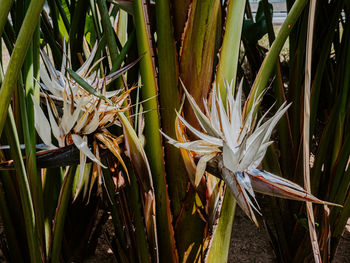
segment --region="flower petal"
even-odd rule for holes
[[[32,94],[32,99],[34,106],[34,123],[38,134],[42,140],[46,145],[52,145],[51,140],[51,128],[50,124],[41,108],[36,100]]]
[[[286,179],[270,173],[265,171],[261,171],[254,169],[247,172],[251,180],[252,186],[254,191],[259,192],[264,194],[278,197],[283,198],[295,200],[306,201],[322,204],[340,206],[340,205],[323,201],[317,198],[311,194],[307,192],[304,188]]]
[[[201,139],[207,142],[218,146],[222,146],[223,144],[223,143],[222,139],[210,136],[201,132],[197,130],[192,126],[177,112],[176,113],[180,121],[194,134]]]
[[[237,179],[234,173],[228,169],[224,168],[222,168],[222,177],[230,191],[234,196],[237,202],[237,203],[251,220],[258,226],[258,223],[255,216],[251,206],[250,203],[251,203],[245,189],[244,188]]]
[[[106,169],[107,167],[103,165],[91,151],[88,146],[87,141],[87,136],[82,137],[76,134],[72,134],[72,139],[77,148],[81,151],[90,159],[102,167]]]
[[[197,164],[196,172],[195,177],[195,186],[197,187],[199,184],[206,169],[206,165],[208,161],[209,161],[217,155],[216,153],[211,153],[209,154],[203,155],[199,160]]]

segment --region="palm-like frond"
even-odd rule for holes
[[[270,138],[274,128],[280,119],[290,106],[290,104],[283,103],[274,115],[269,119],[265,121],[267,115],[271,109],[261,117],[260,121],[256,121],[254,114],[256,107],[260,101],[261,97],[254,98],[251,110],[247,112],[242,112],[242,108],[247,109],[247,105],[242,106],[242,82],[239,87],[235,99],[232,92],[232,84],[225,83],[227,94],[226,104],[224,105],[222,98],[216,91],[216,87],[214,86],[210,105],[205,105],[206,112],[204,114],[184,86],[185,93],[188,100],[203,131],[196,130],[178,113],[179,121],[190,131],[200,139],[198,140],[184,142],[182,138],[177,141],[164,134],[170,143],[176,147],[181,148],[199,155],[196,171],[195,185],[197,186],[201,179],[205,171],[207,163],[215,157],[218,159],[216,169],[220,172],[219,176],[223,179],[241,207],[253,222],[258,225],[253,209],[259,213],[259,206],[255,198],[254,191],[278,197],[327,204],[332,204],[320,200],[313,196],[298,185],[290,181],[272,174],[265,171],[259,171],[257,168],[264,157],[268,147],[273,143]]]

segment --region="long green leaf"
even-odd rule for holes
[[[137,247],[139,262],[153,262],[157,261],[157,257],[153,257],[153,261],[150,260],[149,254],[154,255],[154,250],[149,252],[153,247],[147,243],[147,237],[144,228],[144,220],[143,216],[141,203],[139,189],[136,178],[131,171],[131,175],[130,182],[131,186],[129,189],[129,197],[130,205],[133,209],[134,215],[135,235],[137,242]]]
[[[41,262],[42,260],[40,253],[39,244],[38,242],[35,215],[32,199],[30,189],[20,148],[20,145],[11,108],[8,108],[8,125],[5,126],[5,134],[10,146],[11,151],[11,155],[14,161],[21,200],[26,230],[30,260],[33,263]]]
[[[205,261],[206,263],[227,262],[229,248],[234,216],[235,212],[236,202],[232,194],[226,189],[222,206],[221,213],[216,226],[214,226],[214,233],[210,244],[209,245],[209,249]]]
[[[156,217],[153,215],[156,214],[155,207],[155,199],[152,175],[150,167],[148,163],[146,155],[140,141],[137,136],[130,123],[126,117],[123,113],[118,113],[119,118],[123,126],[123,130],[125,138],[127,151],[132,163],[144,194],[145,202],[149,207],[148,211],[145,207],[144,215],[146,224],[146,230],[149,242],[150,251],[152,256],[153,261],[158,262],[159,260],[159,253],[158,248],[159,248],[157,236],[156,221]],[[133,193],[133,198],[136,198],[136,193]],[[141,255],[144,253],[140,250]],[[141,232],[136,234],[141,235]],[[136,192],[136,189],[132,190]],[[141,222],[137,222],[138,224]]]
[[[177,55],[172,27],[172,24],[170,10],[170,4],[169,0],[165,0],[161,1],[157,1],[156,4],[157,31],[158,37],[157,43],[158,47],[159,87],[159,93],[162,121],[162,131],[174,139],[176,137],[174,125],[176,117],[175,109],[179,109],[180,105],[180,95],[178,89],[178,70]],[[169,186],[169,193],[172,204],[173,214],[175,218],[179,215],[181,208],[181,202],[185,196],[188,179],[179,150],[175,147],[171,147],[170,144],[165,144],[165,157],[167,173],[167,179]]]
[[[10,11],[13,1],[14,0],[5,0],[1,2],[0,15],[0,38],[2,35],[5,24],[7,21],[8,15]]]
[[[33,36],[33,40],[29,47],[23,67],[23,76],[25,84],[24,88],[19,84],[17,89],[19,98],[24,139],[27,159],[27,171],[32,194],[33,202],[36,215],[36,220],[39,242],[45,252],[44,245],[45,241],[44,232],[44,219],[43,198],[41,177],[38,174],[36,159],[36,132],[34,124],[34,107],[32,99],[32,95],[36,95],[36,99],[39,99],[39,87],[35,80],[38,79],[38,72],[40,57],[39,59],[40,51],[40,30],[38,25]]]
[[[177,256],[173,233],[172,221],[165,177],[165,168],[164,164],[162,142],[159,131],[160,125],[157,98],[156,100],[157,90],[157,83],[155,67],[152,60],[153,53],[150,29],[148,24],[149,18],[146,7],[148,2],[144,0],[133,0],[134,16],[134,22],[136,30],[137,43],[139,55],[145,54],[140,63],[140,69],[143,86],[141,90],[142,94],[143,100],[147,100],[144,104],[144,109],[147,113],[145,116],[145,135],[146,141],[145,150],[148,156],[155,187],[157,219],[157,227],[159,246],[159,258],[160,262],[166,261],[177,262]]]
[[[72,189],[74,174],[75,167],[67,167],[63,184],[61,190],[56,211],[56,214],[54,219],[53,230],[53,236],[51,256],[51,262],[55,263],[59,262],[64,230],[64,227],[67,210],[68,205],[72,195]]]
[[[245,7],[246,5],[246,0],[238,0],[236,1],[229,1],[227,9],[227,13],[225,27],[225,31],[222,45],[221,50],[219,56],[219,61],[218,68],[216,74],[216,83],[218,88],[220,89],[221,96],[226,102],[226,90],[224,86],[224,82],[226,81],[230,83],[233,79],[233,95],[235,91],[235,85],[237,70],[239,54],[243,20]]]
[[[22,66],[28,49],[35,30],[40,17],[40,13],[43,7],[45,0],[38,0],[31,2],[22,25],[18,36],[11,56],[6,74],[0,90],[0,95],[2,102],[0,105],[0,111],[1,115],[0,120],[0,137],[6,120],[6,113],[20,72]]]

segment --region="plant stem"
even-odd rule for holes
[[[164,163],[162,142],[159,131],[160,129],[160,124],[157,99],[157,84],[155,68],[152,60],[153,52],[151,45],[150,33],[145,20],[149,18],[146,11],[146,1],[142,0],[133,0],[134,14],[134,20],[136,31],[137,42],[139,55],[144,55],[140,62],[140,68],[143,86],[141,90],[142,94],[143,100],[147,100],[144,104],[144,109],[147,113],[145,116],[145,135],[146,141],[145,150],[148,156],[155,187],[157,224],[159,251],[159,256],[160,262],[164,262],[168,261],[173,262],[177,262],[177,256],[172,225],[172,221],[165,177],[165,167]]]
[[[8,112],[8,125],[5,126],[5,131],[6,137],[9,143],[12,157],[14,161],[21,200],[23,212],[24,222],[25,220],[26,233],[28,242],[28,246],[30,257],[31,262],[34,263],[42,262],[38,241],[36,226],[35,214],[28,181],[26,174],[25,168],[22,157],[19,140],[17,134],[15,124],[11,107],[9,107]]]
[[[2,2],[1,0],[0,17],[0,38],[2,34],[5,24],[7,21],[8,15],[10,11],[13,1],[14,0],[3,0]]]

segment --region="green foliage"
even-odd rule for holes
[[[172,147],[162,140],[160,130],[181,142],[198,138],[181,124],[174,110],[180,110],[184,84],[193,100],[184,104],[184,119],[200,130],[196,115],[205,111],[203,101],[212,98],[213,83],[217,82],[222,101],[226,100],[225,81],[232,81],[232,96],[237,82],[243,78],[247,105],[243,115],[253,107],[254,101],[270,84],[273,88],[266,93],[276,101],[277,110],[286,100],[293,104],[278,126],[278,143],[268,147],[263,168],[302,184],[302,128],[306,37],[308,33],[308,0],[288,1],[288,15],[275,39],[272,24],[273,7],[266,0],[260,1],[254,22],[249,14],[249,4],[244,0],[227,1],[215,0],[160,0],[154,1],[130,0],[49,0],[43,11],[44,1],[3,1],[0,10],[0,34],[11,56],[7,70],[3,68],[4,56],[1,57],[0,122],[1,145],[10,145],[10,150],[0,149],[0,214],[6,230],[2,248],[10,262],[56,262],[81,261],[94,249],[103,224],[110,212],[115,232],[108,237],[117,262],[226,262],[236,202],[220,180],[208,173],[196,179],[196,164],[200,156]],[[333,256],[350,212],[349,176],[350,132],[349,92],[350,42],[349,4],[346,0],[318,1],[315,17],[314,45],[312,52],[310,134],[310,147],[314,160],[311,172],[312,194],[321,199],[340,204],[345,208],[331,208],[329,218],[321,206],[316,206],[315,213],[320,239],[322,257],[326,260]],[[300,203],[268,199],[274,215],[268,225],[275,228],[274,246],[279,262],[300,262],[311,253],[303,207]],[[87,122],[103,122],[103,116],[119,125],[103,125],[90,134],[80,134],[73,126],[61,141],[52,119],[59,130],[62,125],[62,101],[55,99],[51,93],[63,79],[72,91],[77,86],[96,108],[103,106],[118,107],[111,115],[99,111],[81,112],[77,118],[86,117]],[[35,132],[35,111],[33,96],[51,125],[52,144],[61,146],[38,154],[42,134]],[[290,42],[289,59],[280,63],[279,53],[288,37]],[[66,101],[75,101],[66,107],[72,114],[79,106],[79,95],[67,96]],[[271,48],[268,53],[257,43],[267,32]],[[257,115],[271,106],[263,99],[254,109]],[[78,135],[82,153],[73,145]],[[40,66],[40,50],[49,56],[41,58],[46,63]],[[96,164],[97,159],[102,159],[105,170]],[[191,107],[194,103],[200,105],[194,113]],[[253,83],[250,92],[246,84]],[[99,114],[98,121],[94,117],[95,112]],[[52,84],[45,88],[43,82]]]
[[[264,2],[260,1],[256,12],[255,19],[255,23],[253,20],[249,19],[245,19],[243,25],[243,38],[245,38],[248,42],[257,44],[256,43],[268,32],[268,30],[263,3]],[[271,18],[273,14],[273,7],[271,3],[268,3],[268,11]]]

